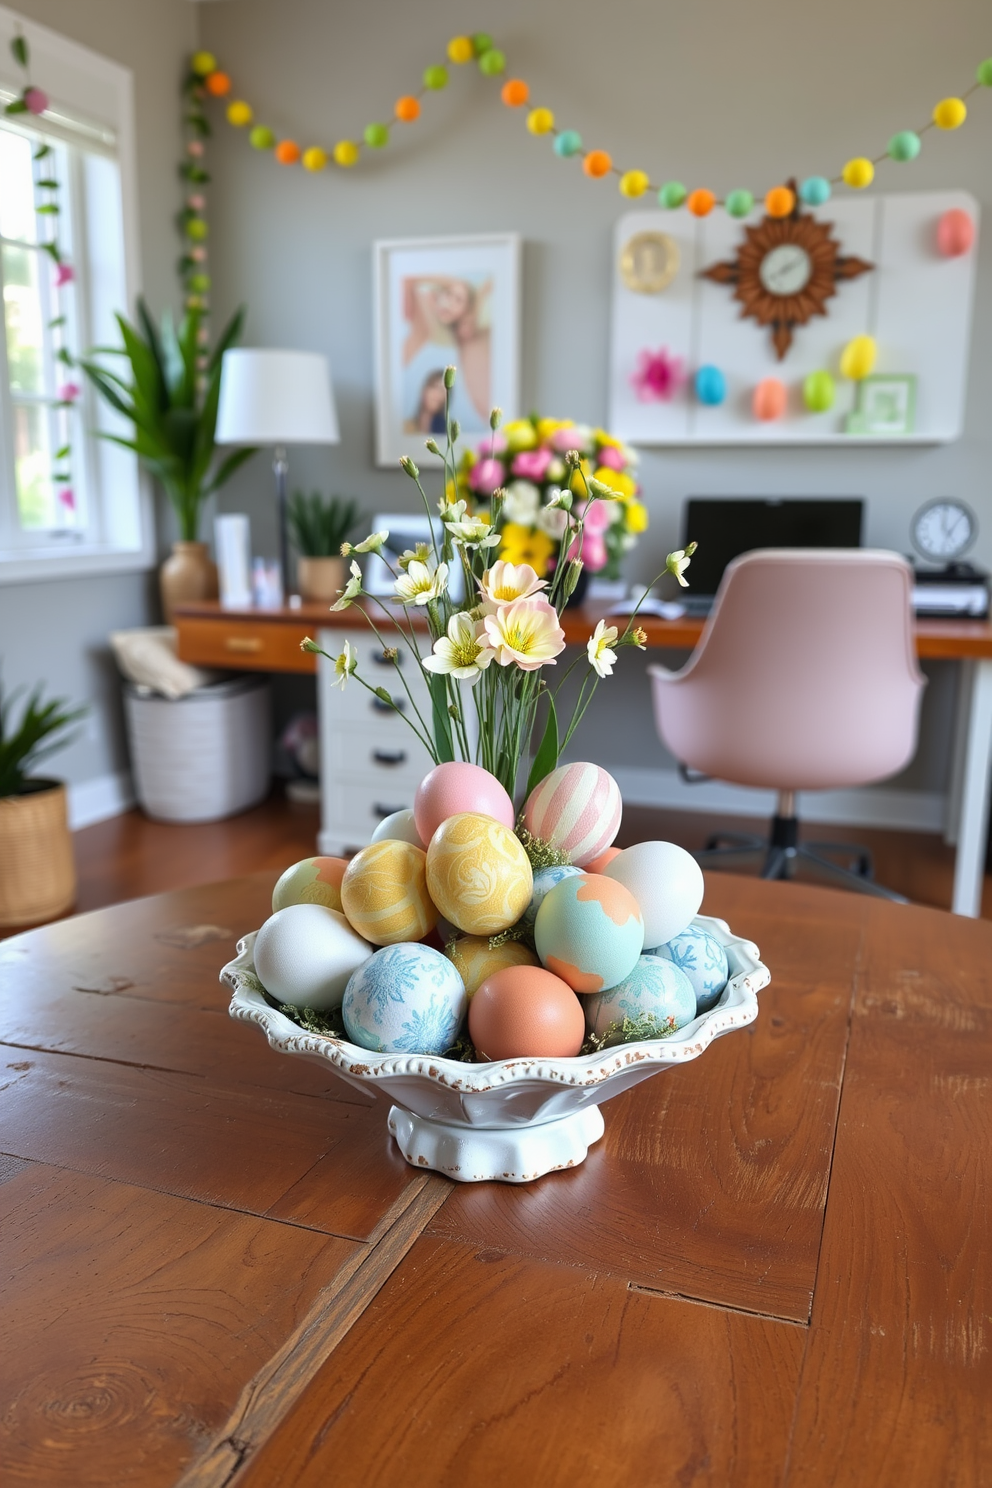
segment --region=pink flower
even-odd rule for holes
[[[553,449],[563,454],[576,446],[576,438],[572,425],[555,430],[552,434],[549,441]]]
[[[187,199],[187,204],[193,211],[201,212],[205,209],[206,203],[205,197],[200,193],[191,194]]]
[[[80,386],[72,382],[70,382],[61,386],[58,390],[58,396],[60,401],[65,402],[73,402],[80,396],[81,390]]]
[[[544,598],[528,598],[499,606],[495,614],[486,616],[483,622],[489,643],[501,667],[515,664],[523,671],[533,671],[546,664],[556,664],[554,659],[565,647],[564,633],[559,624],[557,610]]]
[[[207,251],[205,247],[200,245],[189,248],[189,256],[193,261],[201,263],[206,261],[207,255]]]
[[[187,151],[189,155],[195,158],[203,157],[204,151],[204,146],[201,140],[190,140],[187,145]]]
[[[30,113],[37,115],[44,113],[49,108],[49,99],[45,92],[38,87],[32,86],[26,89],[23,95],[23,102]]]
[[[469,481],[472,488],[476,492],[490,497],[494,490],[501,485],[504,478],[504,469],[502,463],[496,459],[482,458],[473,467],[469,477]]]
[[[636,368],[630,379],[640,402],[670,401],[685,382],[682,358],[671,356],[664,347],[656,351],[642,350],[638,356]]]
[[[543,481],[553,457],[552,452],[545,447],[539,447],[532,450],[520,452],[514,457],[511,468],[513,474],[517,476],[538,482]]]
[[[496,605],[505,604],[537,595],[539,590],[548,588],[547,581],[541,579],[531,565],[525,564],[515,565],[505,560],[498,560],[492,567],[484,572],[478,585],[485,599]]]
[[[623,471],[625,467],[623,457],[619,450],[612,446],[604,445],[598,452],[597,459],[600,464],[619,472]]]
[[[481,459],[491,455],[500,455],[506,452],[507,446],[507,440],[503,434],[497,431],[485,439],[478,449],[477,458]]]
[[[75,276],[74,269],[68,264],[60,263],[56,265],[54,277],[55,288],[58,288],[74,281]]]
[[[584,567],[590,572],[597,572],[606,566],[608,558],[607,550],[601,536],[597,533],[586,532],[580,553],[578,538],[574,540],[568,551],[567,557],[572,560],[581,558]]]
[[[585,503],[579,504],[576,508],[576,515],[584,518],[584,529],[587,536],[603,534],[612,522],[610,505],[602,501],[596,501],[587,508]]]
[[[74,511],[76,507],[74,493],[71,487],[64,487],[59,491],[58,496],[59,502],[69,511]]]

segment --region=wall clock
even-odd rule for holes
[[[951,563],[961,558],[977,539],[978,525],[976,516],[964,502],[953,498],[939,498],[924,505],[914,516],[911,531],[913,544],[922,557],[933,562]]]
[[[786,217],[765,216],[758,225],[745,227],[745,236],[732,259],[716,263],[701,271],[701,277],[734,286],[734,298],[742,303],[741,316],[754,318],[761,327],[770,326],[778,360],[785,358],[797,326],[805,325],[814,315],[828,315],[828,301],[836,295],[839,283],[873,270],[874,264],[855,256],[844,255],[839,242],[831,236],[834,224],[822,223],[798,210],[798,196],[792,212]]]
[[[680,256],[677,242],[667,232],[645,231],[633,235],[624,245],[620,257],[620,275],[626,287],[635,293],[654,294],[663,291],[676,277],[680,264]]]

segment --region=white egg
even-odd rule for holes
[[[401,809],[384,818],[373,831],[371,841],[376,842],[384,840],[398,840],[407,842],[425,851],[426,847],[418,834],[412,809]]]
[[[296,904],[278,911],[265,921],[256,937],[253,955],[255,970],[266,991],[280,1002],[325,1011],[339,1007],[349,978],[354,970],[371,956],[375,948],[356,934],[342,914],[319,904]]]
[[[704,884],[701,868],[689,852],[671,842],[649,841],[634,845],[624,850],[605,867],[604,874],[625,886],[637,900],[644,922],[644,946],[655,947],[668,942],[687,928],[702,903]]]

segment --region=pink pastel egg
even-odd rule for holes
[[[417,832],[424,843],[429,843],[438,827],[450,817],[465,813],[473,813],[492,817],[512,831],[515,818],[512,800],[498,780],[482,767],[462,760],[440,763],[424,777],[416,791],[413,810]]]
[[[584,868],[610,847],[619,831],[622,809],[619,787],[606,770],[592,763],[578,762],[558,767],[530,793],[524,808],[524,823],[532,834],[566,853],[570,862]]]
[[[939,252],[946,257],[961,256],[969,252],[973,244],[975,235],[974,222],[967,212],[958,207],[944,212],[939,219],[937,227],[937,243]]]

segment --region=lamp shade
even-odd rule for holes
[[[339,431],[327,357],[319,353],[291,350],[235,348],[224,352],[215,439],[218,444],[338,444]]]

